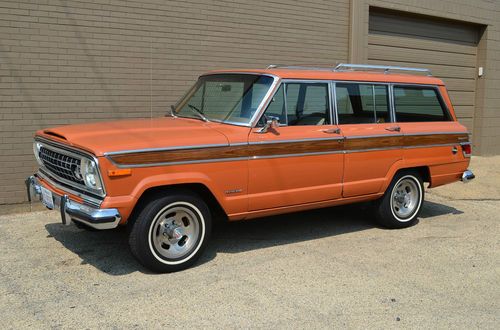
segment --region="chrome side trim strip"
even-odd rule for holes
[[[104,156],[107,156],[118,155],[135,153],[156,152],[166,151],[187,150],[193,149],[210,148],[223,147],[227,147],[230,145],[228,144],[208,144],[204,145],[199,145],[179,146],[159,148],[151,148],[137,149],[120,151],[106,152],[105,151]]]
[[[345,150],[346,155],[347,154],[354,153],[367,152],[376,151],[395,150],[403,148],[400,146],[395,146],[393,147],[383,147],[371,148],[363,149],[349,150]]]
[[[265,141],[254,141],[247,143],[250,145],[265,145],[271,144],[292,143],[308,142],[323,141],[341,141],[345,139],[342,137],[336,137],[334,138],[316,138],[296,139],[283,140]]]
[[[455,146],[459,143],[447,143],[445,144],[434,144],[424,145],[408,146],[404,146],[403,149],[423,148],[438,147]]]
[[[119,168],[139,168],[146,167],[169,166],[179,165],[198,164],[208,163],[221,162],[225,162],[238,161],[247,160],[250,158],[247,156],[243,157],[210,159],[200,160],[187,161],[167,162],[156,163],[144,164],[119,164],[114,161],[109,157],[107,157],[113,164]]]
[[[392,147],[374,148],[363,149],[351,150],[346,150],[345,153],[357,153],[361,152],[382,151],[387,150],[404,149],[425,148],[438,147],[455,146],[458,144],[456,143],[448,143],[446,144],[432,144],[426,145],[406,146],[396,146]]]
[[[346,138],[347,140],[358,139],[376,138],[389,137],[402,137],[406,135],[402,134],[387,134],[369,135],[351,136],[347,136]]]
[[[463,134],[472,135],[468,132],[452,131],[454,132],[423,132],[419,133],[403,134],[406,136],[414,136],[431,135],[448,135],[459,134]]]
[[[341,154],[345,152],[341,149],[340,151],[336,151],[316,152],[301,153],[289,154],[278,155],[260,156],[251,156],[250,159],[251,160],[265,159],[280,158],[296,157],[311,156],[323,155],[332,154]]]

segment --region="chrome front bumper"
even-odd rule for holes
[[[89,206],[70,200],[66,194],[61,196],[52,191],[53,207],[52,209],[60,211],[62,223],[67,225],[71,224],[71,220],[85,224],[93,228],[101,230],[104,229],[111,229],[117,227],[121,219],[119,211],[115,208],[105,209],[100,209]],[[36,176],[30,176],[26,181],[28,199],[31,204],[34,200],[42,202],[42,187]]]
[[[468,170],[464,171],[466,172],[463,172],[461,180],[464,183],[466,183],[474,179],[475,177],[475,176],[472,171]]]

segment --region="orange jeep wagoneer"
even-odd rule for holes
[[[458,122],[443,82],[431,76],[426,69],[342,64],[334,68],[283,67],[271,66],[263,70],[218,71],[204,74],[164,118],[119,121],[65,126],[37,131],[33,150],[41,169],[26,181],[30,199],[39,199],[50,209],[59,209],[63,224],[73,223],[82,228],[109,229],[128,224],[130,231],[129,241],[132,252],[143,265],[159,273],[183,269],[193,264],[203,251],[209,239],[214,214],[220,214],[232,221],[364,201],[374,201],[374,210],[381,225],[390,228],[403,228],[415,224],[424,199],[424,181],[433,187],[461,180],[465,182],[475,177],[468,169],[471,152],[468,130]]]

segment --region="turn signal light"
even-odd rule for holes
[[[131,169],[111,169],[109,170],[108,171],[108,176],[111,177],[124,176],[131,175]]]
[[[468,144],[463,144],[461,145],[464,157],[470,157],[472,153],[472,147],[470,143],[466,143]]]

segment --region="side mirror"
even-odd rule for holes
[[[264,119],[266,120],[265,125],[257,132],[260,133],[267,133],[270,128],[273,129],[277,129],[279,126],[279,119],[278,117],[270,116],[265,116],[264,114]]]

